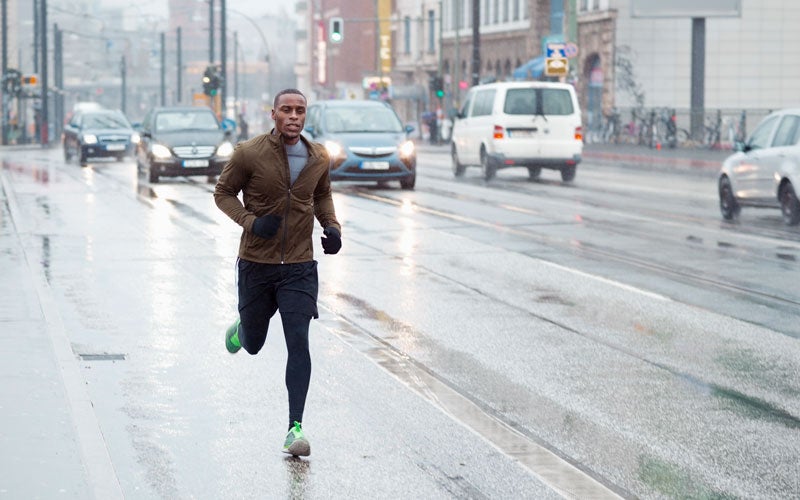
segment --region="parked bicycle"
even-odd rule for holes
[[[689,141],[690,135],[687,130],[677,126],[677,118],[675,109],[667,110],[666,108],[662,110],[661,121],[664,126],[664,141],[667,146],[672,149],[680,145],[684,145]]]
[[[607,116],[606,114],[601,138],[604,143],[609,143],[618,144],[620,141],[621,126],[620,119],[620,114],[617,108],[615,106]]]
[[[722,123],[721,110],[717,110],[716,114],[716,118],[708,117],[704,129],[704,135],[703,146],[709,149],[721,149],[721,143]]]

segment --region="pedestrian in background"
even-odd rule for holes
[[[248,139],[249,135],[249,127],[248,123],[245,118],[243,113],[239,115],[238,126],[239,130],[238,141],[243,141]]]
[[[242,347],[253,356],[264,346],[271,318],[276,312],[280,312],[288,354],[285,375],[289,404],[289,429],[282,451],[295,456],[308,456],[311,448],[302,427],[304,409],[310,380],[311,366],[308,337],[310,320],[318,317],[317,305],[318,285],[317,263],[313,258],[312,234],[315,216],[323,228],[322,246],[325,254],[335,254],[341,249],[341,227],[335,216],[329,172],[329,157],[324,147],[302,136],[307,106],[306,98],[298,89],[285,89],[276,94],[271,116],[275,123],[273,131],[238,144],[217,182],[214,194],[216,205],[243,229],[236,263],[239,317],[225,332],[226,349],[234,354]],[[244,203],[237,197],[241,191]]]

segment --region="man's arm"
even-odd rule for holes
[[[332,197],[332,191],[329,171],[327,168],[318,182],[314,194],[314,204],[315,216],[323,228],[334,226],[341,235],[341,226],[336,218],[334,205]]]
[[[256,216],[247,210],[237,196],[247,183],[250,174],[243,148],[237,147],[230,159],[223,169],[214,190],[214,197],[217,207],[238,224],[250,232]]]

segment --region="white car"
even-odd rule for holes
[[[514,167],[524,167],[528,169],[530,180],[538,179],[542,168],[558,170],[564,182],[572,181],[576,173],[576,168],[581,159],[583,145],[581,115],[576,94],[573,85],[559,83],[526,81],[522,82],[502,82],[475,86],[469,91],[453,126],[451,152],[453,173],[457,177],[463,176],[466,166],[473,165],[481,166],[486,180],[493,178],[499,169]]]
[[[781,208],[784,222],[789,225],[797,225],[800,221],[800,204],[797,195],[800,184],[800,108],[776,111],[764,118],[754,130],[746,142],[736,145],[737,152],[726,159],[721,169],[718,180],[718,189],[722,216],[726,221],[735,219],[743,206]]]

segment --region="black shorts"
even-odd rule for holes
[[[238,259],[237,263],[239,308],[240,316],[244,310],[250,308],[255,308],[271,317],[276,311],[306,314],[311,317],[319,318],[317,307],[318,283],[317,262],[313,261],[301,263],[285,264],[265,264]]]

